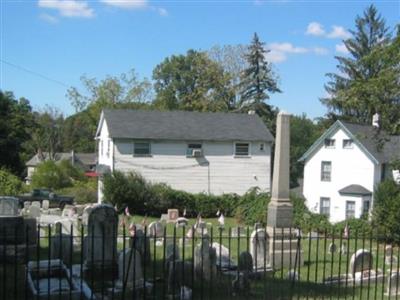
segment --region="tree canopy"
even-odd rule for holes
[[[343,42],[349,53],[347,56],[336,56],[338,73],[328,73],[329,82],[324,86],[329,96],[320,100],[328,107],[328,117],[335,119],[340,118],[363,124],[370,124],[375,113],[379,113],[383,122],[383,127],[392,133],[399,132],[400,106],[399,108],[400,93],[399,80],[400,76],[399,57],[400,53],[399,42],[399,33],[394,38],[383,17],[378,12],[375,6],[371,5],[364,12],[362,16],[357,16],[355,23],[355,30],[351,30],[352,37]]]

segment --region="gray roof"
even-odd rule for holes
[[[108,127],[109,133],[112,138],[125,138],[167,140],[197,140],[220,141],[263,141],[268,142],[273,141],[273,137],[263,122],[257,115],[253,115],[234,113],[222,113],[175,111],[161,111],[129,110],[104,110],[103,113]]]
[[[373,126],[356,124],[344,122],[342,121],[343,124],[353,135],[368,151],[372,155],[381,163],[386,163],[396,159],[400,159],[400,136],[392,136],[388,134],[384,131],[377,128]]]
[[[305,160],[313,154],[323,143],[325,139],[335,132],[338,128],[342,128],[354,141],[371,159],[377,163],[387,163],[400,158],[400,136],[396,136],[390,135],[383,130],[381,130],[371,125],[365,125],[350,123],[342,121],[336,121],[307,151],[300,159],[300,161]]]
[[[74,153],[75,161],[75,163],[81,164],[84,168],[85,170],[90,168],[88,167],[95,164],[96,166],[96,162],[97,158],[95,153]],[[47,160],[49,159],[49,155],[46,151],[42,153],[42,158],[40,158],[38,154],[35,154],[27,163],[26,161],[26,166],[30,166],[34,167],[36,166],[43,161]],[[60,153],[55,153],[55,161],[70,160],[71,160],[72,154],[71,152],[58,152]]]
[[[348,186],[339,190],[340,195],[341,194],[352,195],[370,195],[373,193],[361,185],[353,184]]]

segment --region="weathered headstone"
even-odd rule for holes
[[[162,238],[164,234],[164,227],[162,223],[158,221],[157,221],[150,223],[148,227],[148,236],[151,237]]]
[[[208,235],[207,224],[204,222],[198,222],[200,223],[196,224],[196,232],[200,237],[206,235]]]
[[[130,240],[129,244],[131,248],[134,248],[139,251],[140,254],[142,259],[142,263],[145,264],[150,262],[151,258],[150,245],[150,241],[148,236],[147,235],[145,236],[143,227],[139,224],[135,224],[135,234]]]
[[[175,222],[179,217],[179,210],[177,209],[168,209],[167,213],[168,217],[168,222]]]
[[[143,272],[142,267],[141,256],[139,252],[135,249],[129,249],[129,248],[121,252],[118,259],[118,279],[117,287],[121,287],[125,284],[126,287],[134,287],[132,286],[138,287],[143,285]]]
[[[0,197],[0,216],[18,216],[18,211],[19,201],[17,198],[11,197]]]
[[[257,272],[257,270],[261,270],[268,266],[269,262],[269,238],[264,228],[260,228],[252,232],[250,240],[250,252],[252,256],[254,264],[254,268]]]
[[[228,269],[230,268],[235,267],[235,264],[230,257],[230,253],[228,248],[216,242],[213,242],[212,246],[215,250],[216,258],[216,265],[221,269]]]
[[[36,219],[40,218],[41,214],[41,212],[40,207],[36,206],[37,205],[32,205],[29,209],[29,217],[32,218],[36,218]]]
[[[243,295],[248,295],[250,292],[250,287],[249,274],[252,272],[253,268],[253,261],[252,257],[250,253],[246,251],[244,251],[239,255],[238,264],[238,269],[240,273],[232,282],[232,286],[234,297],[236,294]]]
[[[62,262],[67,265],[70,266],[72,262],[73,254],[73,245],[72,247],[73,240],[71,236],[67,234],[59,233],[61,229],[56,230],[56,234],[50,238],[50,255],[51,259],[61,259]]]
[[[393,297],[391,296],[396,296],[396,299],[400,294],[400,273],[398,269],[397,271],[393,271],[389,276],[388,279],[386,296]]]
[[[340,253],[343,254],[347,254],[347,243],[345,242],[343,242],[341,246]]]
[[[385,248],[385,264],[389,266],[389,267],[392,266],[392,268],[397,267],[397,258],[394,254],[393,247],[392,245],[387,245]]]
[[[176,219],[175,223],[177,228],[180,227],[184,227],[188,226],[189,222],[189,220],[183,217],[180,217]]]
[[[85,242],[85,269],[88,273],[97,274],[101,273],[109,275],[113,275],[112,270],[116,270],[115,266],[117,255],[117,234],[118,216],[112,205],[102,204],[93,208],[88,217],[88,233]],[[97,271],[102,270],[102,273]]]
[[[184,286],[192,287],[192,281],[191,274],[192,276],[193,265],[187,261],[177,260],[175,261],[170,261],[167,266],[168,274],[168,294],[175,295],[179,292],[181,287]]]
[[[165,258],[165,262],[167,266],[170,261],[179,260],[180,258],[180,253],[179,248],[176,243],[171,238],[167,238],[165,242],[166,243],[165,247],[166,251]]]
[[[196,246],[194,252],[194,268],[196,276],[199,280],[203,279],[207,281],[211,280],[212,274],[216,272],[215,265],[212,264],[214,258],[212,257],[210,249],[214,252],[210,246],[208,238],[203,238]],[[215,252],[214,255],[215,257]]]
[[[32,206],[39,207],[40,209],[41,205],[40,201],[33,201],[31,205]]]
[[[329,254],[333,254],[337,252],[337,248],[336,244],[332,243],[330,243],[328,248],[328,252]]]
[[[357,273],[361,273],[361,275],[364,271],[368,271],[372,269],[373,265],[373,257],[372,253],[365,249],[359,249],[351,256],[350,263],[350,271],[353,276],[354,277]]]
[[[50,206],[50,204],[49,200],[43,200],[42,203],[42,209],[44,210],[48,210]]]

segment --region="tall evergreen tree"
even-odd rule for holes
[[[271,64],[267,62],[265,56],[268,51],[265,48],[265,44],[261,42],[257,34],[255,33],[246,55],[248,66],[243,72],[240,85],[241,87],[241,96],[239,110],[247,110],[251,109],[256,111],[259,115],[271,115],[272,111],[272,107],[265,102],[265,100],[269,99],[269,93],[281,92],[277,84],[277,79],[271,68]]]
[[[385,54],[388,51],[395,55],[399,52],[398,44],[396,38],[392,39],[392,36],[384,20],[372,4],[364,11],[363,15],[357,17],[355,22],[356,30],[350,31],[353,36],[343,42],[349,53],[349,56],[337,56],[338,64],[337,66],[339,73],[328,73],[329,82],[324,86],[329,96],[320,100],[328,107],[328,116],[332,119],[340,118],[359,123],[363,123],[370,124],[373,114],[380,113],[384,119],[387,113],[394,110],[399,111],[399,97],[398,90],[393,89],[383,92],[386,88],[394,84],[398,83],[399,65],[397,60]],[[397,76],[388,77],[388,70],[397,72]],[[392,128],[384,128],[392,131]],[[389,83],[388,80],[395,80]]]

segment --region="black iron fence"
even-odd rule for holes
[[[174,225],[146,227],[134,226],[108,226],[104,224],[95,228],[81,227],[44,226],[26,227],[23,233],[18,226],[3,228],[0,240],[0,299],[301,299],[400,299],[399,281],[400,253],[398,245],[389,244],[380,239],[378,234],[331,232],[314,230],[305,235],[294,229],[238,228],[225,228],[185,226],[178,227]]]

